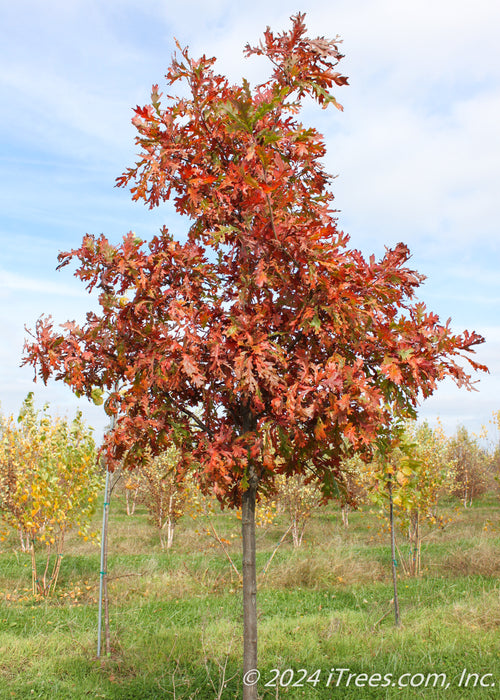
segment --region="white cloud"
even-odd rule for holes
[[[457,425],[463,425],[472,431],[479,433],[482,427],[488,423],[494,411],[500,410],[500,326],[480,326],[475,330],[485,337],[485,343],[476,348],[476,353],[470,358],[487,366],[490,374],[470,371],[472,378],[475,383],[473,391],[469,392],[462,388],[458,388],[451,380],[447,380],[442,383],[432,397],[423,402],[419,414],[423,418],[434,421],[439,417],[442,421],[445,429],[448,433],[452,433]]]
[[[75,297],[88,299],[88,295],[84,291],[82,287],[75,287],[68,284],[62,284],[41,279],[28,278],[18,274],[5,271],[0,269],[0,296],[5,298],[14,296],[21,292],[28,295],[37,294],[43,294],[49,296],[53,295],[63,297]]]
[[[500,121],[500,91],[491,91],[471,101],[456,100],[449,115],[421,115],[407,103],[392,102],[383,107],[371,109],[369,100],[344,116],[349,122],[348,132],[333,137],[328,157],[329,170],[341,173],[334,186],[338,203],[354,232],[361,233],[378,228],[396,240],[439,239],[443,247],[470,247],[472,230],[475,244],[499,239],[496,218],[497,194],[500,188],[500,143],[496,137],[497,125]]]

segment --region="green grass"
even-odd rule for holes
[[[407,698],[500,698],[500,526],[497,502],[489,498],[455,514],[455,503],[447,505],[455,520],[444,530],[430,533],[422,549],[423,575],[418,578],[399,578],[402,627],[394,628],[388,539],[375,515],[366,511],[351,514],[349,528],[345,531],[333,505],[318,514],[308,526],[302,547],[295,551],[287,541],[277,552],[265,576],[261,572],[286,526],[282,523],[258,532],[260,697],[264,699]],[[14,535],[3,543],[0,559],[0,698],[41,698],[78,700],[82,698],[137,699],[158,698],[224,700],[241,697],[242,614],[241,585],[222,550],[207,536],[196,532],[202,525],[188,518],[180,522],[172,551],[162,552],[156,535],[141,510],[129,518],[120,499],[113,500],[110,521],[109,587],[112,653],[96,659],[99,552],[95,545],[70,538],[63,558],[57,595],[51,600],[33,599],[29,556],[18,551]],[[237,567],[241,565],[239,522],[232,512],[215,515],[217,531],[228,540],[228,550]],[[464,669],[479,676],[488,687],[457,686]],[[449,688],[432,687],[434,676],[429,676],[429,687],[422,687],[429,674],[445,674]],[[404,683],[413,678],[414,687],[398,687],[398,678]],[[340,668],[348,669],[337,684]]]

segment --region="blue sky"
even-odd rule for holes
[[[313,110],[303,113],[303,122],[317,126],[327,139],[327,170],[338,176],[333,185],[341,228],[350,234],[352,245],[370,255],[403,240],[412,249],[412,266],[428,277],[419,297],[444,320],[451,316],[454,330],[478,330],[488,341],[477,351],[477,359],[491,367],[489,376],[481,374],[477,392],[469,393],[445,382],[421,407],[420,416],[433,421],[439,416],[450,434],[460,423],[475,431],[489,422],[493,410],[500,409],[500,295],[498,206],[500,187],[500,48],[498,42],[500,4],[490,0],[423,0],[413,3],[390,0],[316,0],[263,2],[139,0],[46,0],[20,0],[0,8],[0,78],[3,101],[0,135],[0,402],[3,413],[17,413],[23,397],[34,388],[38,403],[50,402],[54,412],[72,414],[78,405],[99,432],[107,422],[101,409],[76,400],[66,386],[32,384],[33,370],[19,367],[26,326],[33,327],[41,313],[51,313],[56,322],[80,319],[94,304],[68,268],[56,273],[58,251],[78,247],[84,233],[104,233],[115,243],[130,229],[143,238],[151,237],[163,223],[181,238],[187,227],[166,207],[153,211],[131,202],[128,192],[114,188],[114,179],[135,161],[134,130],[130,123],[133,106],[148,102],[152,83],[161,84],[174,48],[174,36],[195,55],[217,55],[219,70],[239,82],[244,75],[255,83],[267,74],[262,61],[242,58],[245,42],[256,43],[267,25],[278,31],[289,27],[289,15],[304,10],[311,35],[341,36],[346,56],[341,65],[351,84],[337,91],[345,112]]]

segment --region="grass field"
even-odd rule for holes
[[[342,528],[339,511],[332,505],[319,512],[308,526],[302,547],[295,551],[287,540],[276,554],[265,576],[259,574],[259,692],[261,698],[359,699],[406,698],[500,698],[500,525],[498,501],[490,496],[467,510],[448,507],[455,519],[446,529],[433,532],[425,541],[422,553],[424,573],[417,579],[399,578],[402,627],[394,628],[388,534],[381,532],[381,522],[367,510],[351,514],[349,529]],[[172,551],[162,552],[157,535],[140,509],[132,518],[126,515],[123,500],[114,497],[110,515],[109,589],[112,653],[96,659],[99,547],[70,537],[63,560],[57,594],[51,600],[34,600],[31,594],[31,567],[28,555],[19,552],[14,534],[2,544],[0,556],[0,698],[47,698],[56,699],[105,698],[127,700],[154,698],[221,700],[241,697],[242,612],[240,583],[221,548],[205,534],[198,533],[205,523],[186,518],[179,523]],[[224,512],[213,517],[218,533],[229,541],[228,550],[237,566],[241,563],[239,522],[233,513]],[[258,569],[263,569],[287,525],[280,522],[258,533]]]

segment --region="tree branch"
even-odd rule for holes
[[[169,397],[172,403],[175,406],[186,415],[192,419],[198,426],[202,430],[213,438],[214,436],[213,432],[195,413],[178,403],[170,396]]]

